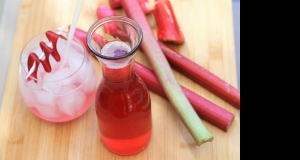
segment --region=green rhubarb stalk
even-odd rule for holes
[[[139,4],[137,0],[121,0],[122,7],[125,11],[126,15],[136,21],[141,27],[143,31],[144,37],[143,41],[141,46],[151,66],[159,81],[162,86],[164,91],[170,102],[177,112],[179,116],[191,134],[195,141],[198,146],[206,142],[209,142],[213,140],[213,135],[208,131],[195,111],[185,95],[182,90],[178,82],[173,73],[171,68],[158,43],[155,37]]]

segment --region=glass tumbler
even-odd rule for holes
[[[64,122],[72,120],[83,114],[90,106],[93,102],[97,86],[96,77],[93,65],[82,42],[74,36],[70,42],[68,40],[70,33],[58,31],[48,31],[41,33],[29,40],[29,41],[24,47],[20,56],[19,83],[20,90],[24,101],[31,112],[42,119],[53,122]]]

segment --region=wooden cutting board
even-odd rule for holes
[[[64,123],[55,123],[47,122],[38,118],[29,111],[22,99],[18,86],[19,58],[22,48],[29,39],[41,32],[56,29],[64,24],[70,24],[72,19],[75,0],[22,0],[14,41],[13,49],[4,94],[0,119],[0,160],[67,160],[122,159],[185,160],[192,160],[196,159],[207,160],[235,160],[240,159],[240,115],[238,110],[221,99],[179,73],[174,71],[179,83],[225,109],[235,114],[235,118],[227,133],[205,121],[203,122],[207,128],[214,136],[214,141],[196,147],[191,136],[168,101],[152,92],[151,91],[153,123],[153,135],[150,143],[144,151],[132,156],[118,156],[107,150],[100,139],[95,113],[94,105],[83,115],[77,119]],[[185,44],[178,46],[171,46],[182,54],[236,87],[237,83],[232,12],[232,0],[170,0],[186,40]],[[85,0],[78,22],[77,27],[86,30],[97,20],[96,9],[101,4],[108,5],[108,0]],[[138,51],[136,61],[150,67],[145,55]],[[93,58],[93,63],[97,73],[98,83],[102,76],[98,62]],[[149,15],[148,20],[155,33],[156,25],[153,15]],[[118,9],[117,14],[125,15],[122,9]],[[155,0],[149,0],[153,7]]]

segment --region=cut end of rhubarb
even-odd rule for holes
[[[212,136],[208,138],[201,141],[196,141],[196,145],[200,146],[201,145],[205,143],[213,141],[214,137]]]
[[[225,132],[227,132],[229,128],[232,124],[235,118],[235,115],[232,114],[232,117],[226,129],[225,128]]]
[[[168,0],[162,0],[154,2],[156,3],[153,9],[153,13],[157,24],[157,36],[160,41],[165,42],[173,43],[178,44],[183,44],[185,40],[184,41],[184,37],[179,26],[175,15],[170,1]]]
[[[138,0],[140,5],[142,9],[146,15],[152,13],[152,8],[149,2],[147,1],[149,0]]]
[[[147,15],[151,13],[152,13],[152,8],[148,0],[138,0],[139,3],[144,13]],[[111,9],[117,9],[122,8],[121,4],[121,0],[109,0],[109,4]]]
[[[167,43],[169,43],[182,44],[186,41],[182,38],[176,38],[177,36],[173,38],[167,38],[159,36],[158,37],[159,41]]]
[[[110,8],[104,5],[100,5],[97,10],[97,15],[98,19],[99,19],[109,16],[116,16],[116,13]]]

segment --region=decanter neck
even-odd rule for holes
[[[102,67],[103,77],[108,80],[112,82],[118,83],[123,82],[131,78],[137,73],[135,71],[134,58],[128,65],[121,68],[111,68],[103,64],[101,64]]]

